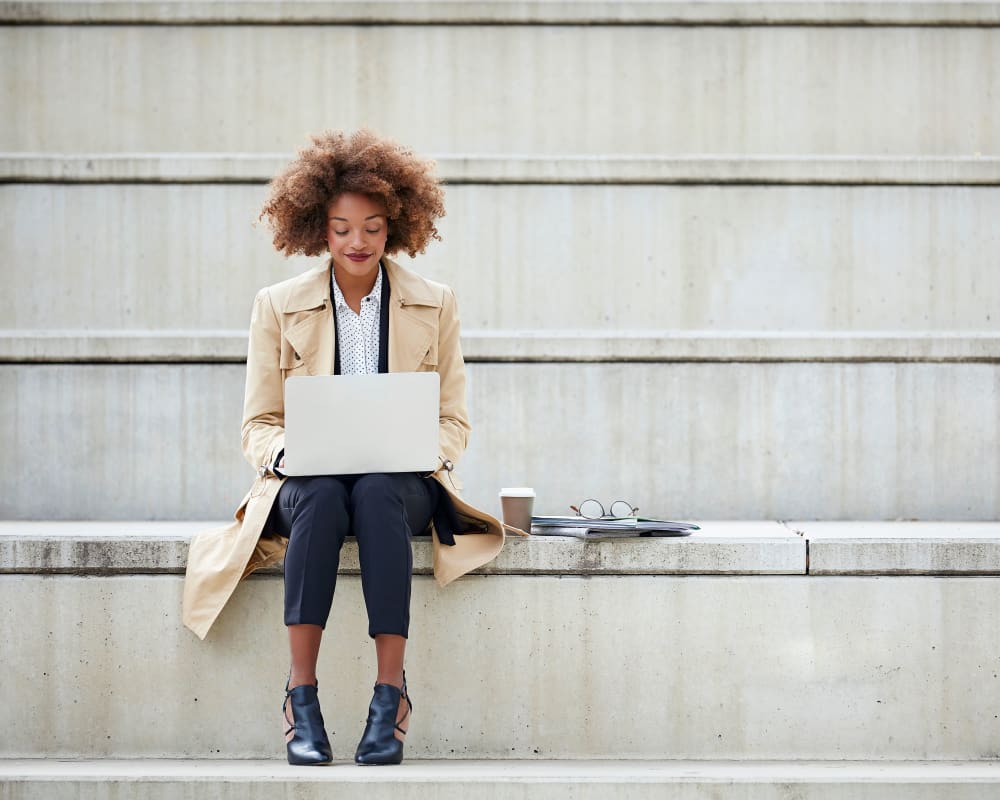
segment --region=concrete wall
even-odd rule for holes
[[[648,512],[692,517],[991,518],[1000,513],[998,414],[1000,213],[1000,112],[991,95],[1000,78],[996,8],[989,4],[384,4],[368,11],[342,3],[282,6],[291,25],[260,4],[168,3],[141,6],[88,3],[0,8],[0,108],[9,122],[1,131],[0,202],[0,363],[0,443],[19,463],[0,513],[11,518],[190,518],[227,516],[250,474],[236,450],[243,371],[238,361],[253,291],[306,266],[274,255],[265,230],[251,228],[269,175],[314,131],[370,125],[446,162],[449,213],[442,226],[445,239],[415,265],[457,288],[470,353],[470,405],[477,429],[463,466],[471,500],[491,508],[500,485],[535,483],[541,510],[560,511],[583,495],[626,495]]]
[[[729,186],[460,185],[447,187],[448,213],[441,226],[444,239],[411,263],[415,269],[455,287],[465,330],[542,329],[612,331],[654,329],[798,331],[851,330],[913,331],[1000,330],[1000,233],[1000,189],[995,187]],[[0,184],[0,260],[7,285],[0,299],[0,326],[12,329],[246,329],[252,298],[258,287],[283,279],[318,261],[298,259],[287,262],[273,252],[266,229],[252,227],[265,193],[265,186],[72,184]]]
[[[905,27],[900,28],[705,26],[271,26],[53,26],[0,28],[0,73],[12,77],[0,84],[0,113],[9,120],[0,133],[0,150],[75,152],[160,151],[289,152],[303,143],[306,132],[367,125],[394,135],[423,152],[902,154],[965,154],[994,152],[1000,135],[1000,107],[990,97],[1000,78],[995,28]]]
[[[1000,451],[996,446],[1000,416],[1000,374],[995,364],[931,363],[820,364],[792,363],[471,364],[468,371],[473,436],[461,469],[470,501],[495,510],[500,486],[535,485],[540,513],[566,513],[568,505],[590,496],[628,499],[649,514],[696,518],[791,519],[991,519],[1000,514]],[[51,519],[199,519],[227,517],[253,477],[238,450],[244,371],[242,365],[7,365],[0,367],[0,438],[18,458],[0,503],[0,517]]]
[[[679,577],[606,575],[590,577],[473,577],[439,591],[429,578],[416,578],[407,671],[416,704],[406,752],[412,758],[994,759],[999,751],[1000,639],[986,622],[1000,615],[1000,583],[994,578]],[[286,667],[280,578],[254,579],[243,585],[205,643],[180,627],[180,576],[76,577],[0,576],[9,612],[0,619],[0,634],[9,647],[0,694],[3,708],[18,709],[19,735],[3,737],[3,757],[281,757],[280,699]],[[343,577],[338,590],[318,676],[336,758],[350,758],[362,728],[373,666],[358,577]]]

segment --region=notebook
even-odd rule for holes
[[[285,465],[282,472],[289,476],[358,474],[378,472],[424,472],[436,469],[439,463],[439,405],[440,379],[436,371],[325,376],[294,376],[285,380]]]

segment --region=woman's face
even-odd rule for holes
[[[327,242],[335,266],[339,273],[361,278],[373,276],[385,249],[387,238],[387,212],[385,206],[378,199],[357,193],[343,193],[330,204],[327,213]]]

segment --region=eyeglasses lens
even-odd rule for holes
[[[598,501],[594,499],[588,499],[581,503],[579,507],[579,512],[582,517],[589,519],[599,519],[604,516],[605,512],[603,505]]]

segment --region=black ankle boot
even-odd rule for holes
[[[395,737],[394,732],[398,729],[402,734],[407,732],[396,721],[400,699],[405,699],[408,707],[401,722],[404,722],[412,710],[412,704],[408,695],[404,676],[403,689],[387,684],[375,684],[366,727],[355,755],[355,762],[360,765],[379,765],[400,764],[403,758],[403,742]]]
[[[314,685],[301,685],[289,690],[286,683],[286,697],[282,707],[285,719],[289,726],[285,733],[294,732],[293,738],[287,742],[287,762],[292,765],[318,765],[327,764],[332,761],[332,751],[325,729],[318,698],[318,687]],[[288,720],[287,705],[291,701],[293,720]]]

